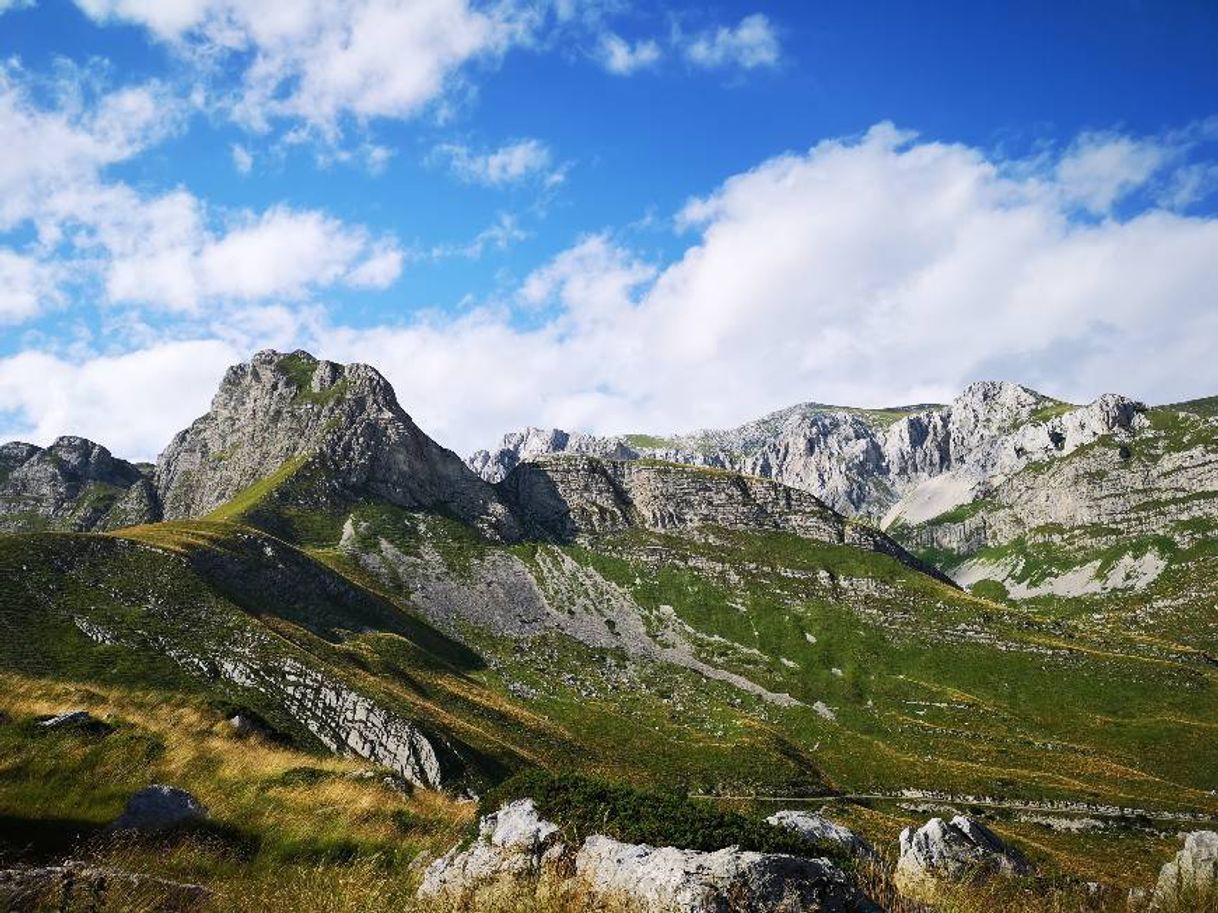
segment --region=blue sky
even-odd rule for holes
[[[263,347],[305,347],[329,358],[377,364],[424,429],[462,453],[524,423],[602,431],[664,431],[733,424],[800,400],[872,405],[948,399],[969,380],[1003,376],[1079,402],[1112,390],[1158,402],[1218,392],[1218,9],[1211,2],[642,4],[621,0],[259,0],[0,0],[0,353],[0,439],[85,434],[130,457],[148,458],[205,407],[225,366]]]

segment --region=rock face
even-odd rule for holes
[[[791,830],[816,841],[835,843],[857,856],[871,857],[875,856],[875,850],[866,840],[851,830],[828,819],[821,814],[798,810],[781,810],[766,820],[769,824]]]
[[[504,805],[500,810],[481,819],[478,838],[469,848],[462,850],[459,845],[429,865],[424,874],[419,890],[420,897],[435,897],[447,894],[464,895],[495,881],[540,875],[545,867],[561,858],[566,850],[558,838],[559,828],[555,824],[541,819],[532,799],[525,798]]]
[[[725,468],[776,480],[811,493],[841,513],[893,523],[899,517],[912,524],[971,500],[977,493],[1029,465],[1068,454],[1104,435],[1131,432],[1144,405],[1122,397],[1107,394],[1086,407],[1070,407],[1014,383],[981,382],[969,386],[949,406],[917,406],[873,411],[809,404],[792,407],[729,431],[705,431],[661,439],[602,437],[532,429],[507,435],[495,451],[480,451],[469,457],[469,465],[490,481],[502,480],[517,464],[551,453],[573,453],[621,459],[652,458],[695,465]],[[924,483],[947,474],[952,480],[925,492],[917,492]]]
[[[812,913],[839,913],[866,908],[841,870],[827,860],[741,851],[733,847],[711,852],[623,843],[602,835],[589,836],[575,858],[576,874],[587,883],[593,893],[609,897],[620,896],[654,913],[767,913],[784,910]]]
[[[518,465],[500,485],[528,535],[562,543],[584,535],[618,531],[634,527],[660,531],[680,531],[702,526],[715,526],[735,530],[770,530],[788,532],[818,541],[850,545],[887,554],[928,573],[942,576],[918,561],[888,537],[870,527],[848,521],[807,492],[764,479],[727,471],[642,460],[621,461],[569,455],[544,457]]]
[[[755,913],[786,910],[813,913],[840,913],[873,909],[856,892],[842,871],[827,860],[740,851],[732,846],[712,853],[623,843],[604,836],[591,835],[574,856],[574,874],[593,894],[620,899],[654,913]],[[571,852],[561,841],[558,826],[541,818],[532,799],[515,800],[481,820],[478,839],[467,850],[456,847],[427,868],[419,889],[420,897],[432,898],[444,895],[467,897],[481,888],[503,880],[547,876],[562,880],[571,876]]]
[[[1104,526],[1123,531],[1130,540],[1149,534],[1174,535],[1174,522],[1218,514],[1211,493],[1218,493],[1218,420],[1196,416],[1197,430],[1165,445],[1157,424],[1171,426],[1175,413],[1151,409],[1124,396],[1104,395],[1084,407],[1062,403],[1010,382],[981,382],[970,385],[949,405],[870,410],[803,404],[727,431],[706,431],[669,437],[597,437],[534,429],[506,436],[497,450],[474,453],[468,463],[486,478],[511,483],[512,473],[556,453],[640,461],[651,459],[729,470],[774,480],[809,493],[841,513],[881,527],[910,550],[930,552],[964,586],[985,578],[1003,581],[1016,599],[1051,593],[1069,595],[1146,585],[1164,568],[1160,555],[1133,554],[1111,574],[1108,564],[1080,559],[1077,578],[1027,586],[1022,561],[1004,567],[959,565],[988,546],[1003,546],[1023,536],[1032,541],[1073,527],[1090,536]],[[1110,531],[1108,541],[1094,543],[1096,552],[1116,543]]]
[[[506,478],[518,464],[539,457],[557,453],[590,455],[610,459],[635,459],[640,453],[621,439],[609,439],[583,434],[571,434],[558,429],[543,430],[529,427],[523,431],[506,434],[501,444],[493,453],[485,450],[477,451],[468,461],[471,468],[489,482],[499,482]]]
[[[1151,902],[1151,909],[1185,909],[1190,902],[1200,907],[1203,900],[1213,901],[1218,898],[1218,833],[1211,831],[1197,831],[1186,835],[1183,848],[1177,853],[1174,859],[1163,866],[1160,872]]]
[[[155,784],[140,790],[129,799],[123,812],[110,827],[117,831],[133,831],[145,834],[155,833],[202,820],[208,816],[205,808],[187,791],[171,786]]]
[[[139,467],[114,457],[106,448],[84,438],[67,436],[59,438],[46,449],[29,444],[14,442],[0,446],[0,532],[19,532],[57,530],[78,532],[111,529],[159,519],[159,508],[155,491],[150,481]]]
[[[84,710],[73,710],[53,716],[40,722],[39,726],[46,729],[76,729],[97,736],[104,736],[113,731],[113,727],[104,721],[96,718]]]
[[[307,493],[312,499],[372,495],[407,508],[428,508],[444,511],[501,538],[512,538],[516,533],[513,519],[492,488],[470,471],[456,455],[438,445],[423,433],[398,404],[391,386],[375,369],[361,364],[343,365],[318,360],[303,351],[286,354],[266,350],[227,371],[209,412],[177,435],[158,459],[155,476],[166,519],[200,517],[274,473],[283,482],[294,473],[314,473],[320,481]]]
[[[903,892],[913,896],[932,896],[937,881],[953,881],[999,874],[1018,874],[1027,871],[1027,864],[1019,853],[1005,844],[983,824],[970,817],[956,816],[949,823],[936,816],[916,830],[907,827],[900,835],[900,854],[895,875],[896,884]]]

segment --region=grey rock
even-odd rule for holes
[[[886,535],[870,527],[849,521],[808,492],[766,479],[722,470],[653,461],[607,460],[593,457],[567,455],[542,457],[518,465],[500,485],[529,535],[562,543],[586,535],[618,531],[634,527],[662,531],[680,531],[709,526],[738,530],[780,530],[823,542],[851,545],[886,554],[927,573],[947,579],[916,559]]]
[[[248,736],[262,731],[261,725],[255,720],[246,714],[237,713],[227,721],[233,733],[240,737]]]
[[[207,817],[206,809],[188,792],[177,787],[155,784],[136,792],[128,801],[122,813],[111,825],[111,829],[117,831],[132,831],[144,834],[152,834],[202,820]]]
[[[856,856],[873,857],[877,854],[870,843],[850,829],[833,822],[822,814],[799,810],[781,810],[766,820],[772,825],[794,831],[810,839],[822,842],[837,844]]]
[[[596,896],[623,897],[652,913],[769,913],[782,910],[836,913],[870,908],[842,871],[827,860],[742,851],[734,847],[708,852],[623,843],[608,837],[597,835],[589,836],[575,858],[576,873]]]
[[[439,509],[474,525],[496,538],[510,539],[517,535],[513,518],[492,487],[473,473],[455,454],[439,446],[421,431],[398,403],[391,386],[375,369],[361,364],[343,365],[318,360],[302,350],[288,354],[265,350],[227,372],[207,414],[177,435],[158,459],[154,477],[166,519],[200,517],[272,474],[312,479],[304,491],[292,491],[292,497],[311,499],[316,506],[371,494],[403,507]]]
[[[104,735],[113,731],[113,727],[109,723],[98,719],[88,712],[82,709],[65,712],[39,722],[40,727],[53,730],[76,729],[96,735]]]
[[[1212,902],[1218,899],[1218,833],[1211,831],[1196,831],[1186,835],[1183,846],[1173,860],[1162,866],[1151,900],[1151,909],[1181,909],[1188,903],[1200,905],[1205,900]]]
[[[541,818],[532,799],[525,798],[506,804],[497,811],[481,818],[478,837],[470,847],[463,849],[459,845],[426,867],[418,892],[420,897],[436,897],[442,895],[466,895],[496,881],[540,876],[547,867],[557,863],[566,854],[566,849],[559,839],[559,827]]]
[[[905,828],[900,835],[900,854],[895,874],[895,882],[903,892],[913,896],[933,895],[936,881],[955,881],[967,878],[981,878],[996,874],[1022,874],[1029,868],[1020,853],[1007,845],[979,821],[966,816],[956,816],[949,823],[936,816],[918,829]]]
[[[44,449],[27,443],[13,442],[0,446],[0,532],[26,532],[48,530],[81,532],[107,530],[159,519],[159,508],[153,488],[139,467],[112,456],[106,448],[84,438],[63,436]]]
[[[1009,382],[972,383],[950,405],[901,407],[871,411],[810,403],[794,406],[731,430],[674,435],[666,438],[600,437],[534,429],[506,436],[498,449],[472,455],[468,464],[488,479],[509,479],[516,467],[557,454],[588,455],[619,460],[659,460],[727,469],[774,480],[809,493],[841,513],[881,526],[907,547],[971,556],[987,546],[1003,545],[1033,529],[1112,526],[1135,535],[1169,533],[1174,522],[1213,514],[1213,502],[1186,496],[1218,489],[1218,460],[1212,448],[1199,444],[1180,454],[1171,453],[1148,467],[1127,461],[1131,444],[1153,434],[1142,403],[1109,393],[1084,406],[1071,406]],[[1165,563],[1154,556],[1138,567],[1122,567],[1106,581],[1090,583],[1092,567],[1082,588],[1090,591],[1141,586],[1153,579]],[[1018,577],[1019,567],[964,568],[954,579],[965,585],[987,577],[1004,581]],[[977,502],[971,516],[937,521],[953,509]],[[1068,594],[1080,589],[1078,582],[1066,581],[1054,589]],[[1016,599],[1041,594],[1013,587]]]
[[[85,913],[103,908],[109,909],[111,903],[121,903],[151,913],[183,913],[199,908],[212,896],[212,892],[203,886],[178,882],[108,867],[102,867],[74,861],[53,866],[0,869],[0,906],[13,913],[23,913],[49,909],[45,904],[53,901],[55,910],[65,913]]]

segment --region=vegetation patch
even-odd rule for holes
[[[480,814],[490,814],[506,802],[526,797],[534,800],[542,817],[559,825],[570,845],[578,846],[590,835],[603,834],[624,842],[710,851],[732,846],[751,851],[811,856],[828,856],[845,862],[845,855],[839,845],[815,841],[791,831],[694,799],[675,791],[644,790],[585,776],[528,770],[509,779],[486,795],[480,807]]]

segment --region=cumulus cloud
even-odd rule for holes
[[[19,322],[38,313],[46,303],[60,299],[54,269],[32,257],[24,256],[0,246],[0,324]]]
[[[654,39],[640,39],[632,44],[614,32],[606,32],[601,38],[596,58],[607,71],[616,75],[630,75],[642,69],[653,67],[660,61],[662,54],[659,44]]]
[[[531,423],[600,431],[664,431],[733,424],[795,402],[814,400],[869,406],[949,399],[971,380],[1003,376],[1079,402],[1111,390],[1160,402],[1218,390],[1218,316],[1211,291],[1218,286],[1218,218],[1182,215],[1149,200],[1132,215],[1080,216],[1076,178],[1060,163],[1078,150],[1027,161],[1006,161],[974,147],[923,140],[882,123],[860,137],[822,142],[803,152],[780,155],[728,179],[682,208],[676,223],[689,239],[682,255],[659,263],[607,232],[585,236],[530,275],[513,296],[447,317],[434,314],[395,326],[354,327],[332,322],[298,322],[293,340],[337,360],[370,362],[385,370],[410,413],[439,440],[462,451],[490,443],[503,431]],[[53,371],[8,370],[1,361],[0,410],[21,410],[29,427],[47,434],[73,430],[50,390]],[[1152,171],[1120,170],[1122,193],[1133,196],[1171,178],[1171,163]],[[266,341],[254,325],[224,345],[247,354]],[[182,423],[161,417],[162,442]],[[102,439],[123,433],[117,419],[102,430]]]
[[[66,86],[66,101],[51,109],[35,105],[23,74],[11,65],[0,69],[0,132],[9,144],[0,160],[0,231],[30,226],[38,242],[24,253],[0,248],[0,314],[9,322],[35,315],[43,302],[56,300],[55,278],[79,285],[96,279],[109,303],[132,303],[189,312],[208,301],[248,301],[276,296],[292,298],[338,283],[359,287],[386,287],[401,273],[402,254],[392,237],[380,237],[318,211],[275,206],[261,212],[217,213],[184,188],[150,196],[105,176],[107,167],[130,159],[174,132],[183,114],[158,85],[125,88],[84,103]]]
[[[564,170],[552,168],[552,153],[546,144],[536,138],[526,138],[511,142],[490,151],[477,151],[466,145],[451,143],[438,145],[433,151],[433,157],[447,160],[453,173],[462,181],[490,186],[502,186],[540,177],[544,182],[551,185],[559,183],[564,179]]]
[[[152,459],[168,442],[167,429],[184,427],[206,410],[225,366],[245,355],[219,339],[164,343],[124,355],[99,357],[81,362],[39,352],[26,352],[0,360],[0,413],[11,412],[21,416],[14,423],[0,426],[0,440],[23,439],[44,445],[63,433],[79,434],[101,442],[118,455],[134,459]]]
[[[1152,140],[1141,140],[1116,134],[1088,133],[1078,139],[1057,165],[1055,179],[1067,197],[1095,213],[1106,213],[1126,193],[1145,184],[1176,152],[1170,147]]]
[[[686,59],[693,65],[708,69],[731,67],[747,69],[776,66],[781,58],[780,42],[772,23],[764,14],[758,13],[744,17],[735,27],[722,26],[692,35],[678,38],[678,43]]]
[[[552,315],[540,322],[516,320],[510,310],[487,307],[455,322],[328,332],[325,347],[337,357],[376,360],[403,389],[403,401],[439,439],[462,448],[488,443],[502,430],[531,423],[606,431],[684,429],[735,423],[794,402],[813,400],[873,406],[948,399],[969,381],[997,375],[1082,402],[1110,389],[1160,402],[1218,389],[1218,320],[1210,291],[1218,282],[1218,221],[1151,208],[1126,219],[1080,220],[1056,180],[1056,162],[1042,162],[1035,173],[967,146],[931,142],[881,124],[859,139],[823,142],[804,153],[779,156],[733,177],[683,209],[680,224],[695,235],[682,257],[667,265],[650,264],[606,234],[587,237],[533,274],[520,289],[521,306]]]
[[[324,3],[301,3],[294,0],[77,0],[78,6],[99,23],[115,21],[137,24],[197,60],[234,59],[243,66],[241,85],[230,105],[236,118],[259,130],[278,117],[296,118],[330,132],[344,114],[359,118],[413,116],[440,96],[469,60],[496,56],[513,43],[525,39],[531,18],[510,3],[478,9],[467,0],[428,0],[414,3],[401,0],[330,0]]]

